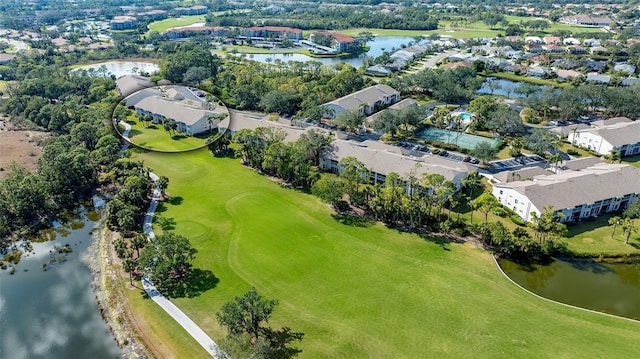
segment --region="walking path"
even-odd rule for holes
[[[183,312],[160,293],[150,280],[146,276],[142,280],[143,287],[150,298],[175,320],[214,358],[227,358],[226,354],[217,345],[204,331]],[[143,231],[151,239],[156,238],[152,228],[152,223],[155,212],[158,205],[161,192],[160,188],[156,186],[153,192],[153,196],[143,222]],[[126,128],[122,135],[125,140],[125,144],[121,148],[122,153],[129,147],[129,140],[128,136],[131,126],[123,121],[119,122]],[[148,176],[155,182],[160,178],[151,171]]]
[[[125,127],[125,131],[122,134],[122,136],[125,140],[125,142],[121,148],[120,152],[124,152],[128,147],[130,144],[130,140],[128,136],[129,133],[131,129],[131,125],[129,124],[125,121],[114,119],[116,127],[119,123]]]

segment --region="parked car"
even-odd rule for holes
[[[474,158],[473,157],[470,161],[470,163],[474,164],[478,164],[480,161],[478,159]]]
[[[448,154],[449,153],[445,150],[443,150],[439,152],[438,155],[441,156],[442,156],[446,157]]]
[[[470,156],[466,156],[463,158],[463,162],[469,162],[471,161],[471,157]]]

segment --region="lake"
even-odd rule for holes
[[[524,94],[516,93],[515,89],[522,85],[522,82],[518,82],[509,80],[492,77],[487,77],[486,81],[482,85],[482,87],[476,92],[482,94],[487,94],[500,95],[510,97],[517,97],[521,98],[527,96]],[[544,86],[536,85],[531,85],[540,89]]]
[[[406,45],[410,42],[415,42],[414,37],[400,36],[376,36],[372,42],[368,43],[370,50],[365,54],[347,58],[341,57],[317,58],[306,55],[294,53],[290,54],[281,53],[275,54],[237,54],[241,56],[260,62],[272,62],[277,59],[284,62],[291,61],[301,61],[299,62],[314,61],[320,62],[326,65],[331,65],[338,64],[342,62],[351,64],[355,68],[363,67],[364,56],[375,57],[380,56],[385,51],[391,52],[392,48],[400,49],[403,44]]]
[[[136,73],[145,72],[151,74],[160,70],[157,64],[151,62],[129,61],[106,61],[108,62],[103,62],[86,65],[74,69],[73,71],[84,70],[90,71],[92,68],[98,76],[102,76],[106,74],[113,74],[117,78],[127,75],[130,75]]]
[[[23,255],[20,261],[15,267],[15,274],[11,275],[8,269],[0,271],[0,358],[82,358],[103,359],[120,358],[121,352],[101,316],[91,286],[92,274],[90,269],[83,259],[88,253],[88,247],[93,242],[92,232],[99,215],[95,212],[88,212],[80,215],[71,222],[43,232],[41,239],[55,239],[33,244],[34,252]],[[71,253],[58,253],[54,247],[69,244],[72,249]],[[43,263],[47,263],[47,271],[43,270]]]
[[[626,317],[640,319],[640,264],[609,264],[597,263],[590,260],[582,260],[574,261],[562,259],[558,259],[547,265],[522,265],[506,260],[500,260],[499,262],[505,273],[513,280],[525,288],[541,296],[564,303]]]

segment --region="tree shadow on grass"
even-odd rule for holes
[[[344,225],[352,226],[357,227],[368,227],[374,224],[374,221],[361,216],[345,213],[336,213],[331,215],[334,219]]]
[[[172,134],[171,139],[177,141],[183,140],[189,138],[188,136],[184,135],[173,135]]]
[[[168,298],[192,298],[198,296],[207,291],[216,287],[220,280],[209,270],[196,269],[191,270],[188,276],[183,280],[172,288],[167,290],[161,291],[162,295]],[[143,290],[141,294],[144,299],[151,299],[147,292]]]
[[[131,129],[129,132],[128,137],[131,138],[137,135],[139,135],[143,132],[142,131],[135,129]]]
[[[163,231],[170,231],[176,228],[175,227],[176,222],[174,218],[166,217],[158,215],[159,216],[154,216],[153,222],[159,225]]]
[[[427,242],[433,243],[439,245],[442,249],[446,251],[450,251],[449,244],[452,243],[462,243],[462,241],[455,238],[450,235],[446,235],[438,233],[439,234],[429,233],[417,233],[420,238]]]
[[[182,204],[184,199],[180,196],[174,196],[176,197],[172,197],[167,201],[169,204],[177,206]]]
[[[155,213],[159,213],[166,212],[167,210],[167,208],[164,202],[159,202],[159,203],[156,208]]]
[[[182,298],[186,297],[191,298],[198,296],[206,291],[216,287],[220,280],[209,270],[196,269],[191,270],[187,278],[182,282],[182,286],[178,286],[168,293],[167,296],[174,298]]]

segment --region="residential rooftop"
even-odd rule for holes
[[[517,181],[509,183],[493,184],[499,188],[511,188],[526,196],[538,209],[551,205],[556,209],[573,208],[584,204],[588,204],[611,198],[620,198],[631,193],[640,193],[640,169],[626,164],[612,164],[600,163],[575,171],[566,171],[555,174],[537,176],[531,181]]]

